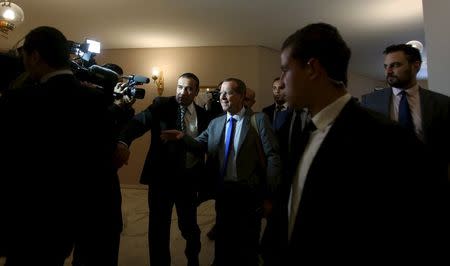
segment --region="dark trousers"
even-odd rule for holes
[[[75,266],[106,265],[107,266],[118,266],[118,259],[120,243],[120,236],[121,232],[117,231],[116,233],[112,233],[107,236],[105,236],[105,240],[108,239],[109,243],[104,242],[100,245],[93,244],[89,238],[78,241],[77,240],[74,246],[72,265]]]
[[[149,236],[148,234],[150,263],[153,266],[171,266],[170,247],[170,232],[172,212],[173,207],[176,207],[178,219],[178,226],[184,239],[186,240],[185,254],[187,258],[189,266],[198,266],[199,262],[198,256],[201,248],[200,235],[200,229],[197,223],[197,193],[195,190],[194,181],[195,175],[199,173],[194,169],[186,170],[185,174],[177,179],[178,181],[168,184],[152,184],[149,188],[148,200],[149,202]]]
[[[77,232],[75,236],[75,245],[74,243],[72,266],[95,266],[99,265],[110,266],[117,266],[118,262],[120,242],[120,236],[123,226],[121,207],[122,200],[120,188],[119,178],[116,171],[111,176],[109,183],[102,184],[109,193],[97,195],[96,206],[93,201],[85,203],[85,208],[79,211],[80,215],[77,218],[76,227]]]
[[[260,194],[258,191],[245,185],[234,182],[226,182],[221,190],[218,192],[216,200],[216,224],[215,257],[215,266],[230,265],[235,266],[239,265],[246,266],[254,266],[258,265],[258,253],[259,239],[261,227],[262,209],[262,202]]]

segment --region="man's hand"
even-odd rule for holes
[[[121,168],[124,164],[127,165],[130,154],[130,152],[128,146],[123,143],[119,142],[118,144],[117,142],[116,148],[113,155],[113,163],[116,168]]]
[[[273,202],[270,200],[267,199],[263,201],[263,217],[269,217],[272,213],[273,206]]]
[[[136,100],[135,98],[128,95],[124,94],[129,88],[128,89],[127,83],[119,82],[118,82],[115,87],[114,90],[114,94],[118,95],[122,95],[122,97],[118,99],[115,99],[114,102],[117,105],[122,108],[128,108],[132,106]]]
[[[170,141],[181,140],[179,139],[183,138],[184,134],[183,132],[176,130],[164,130],[162,131],[161,132],[161,136],[160,134],[161,139],[165,142]]]

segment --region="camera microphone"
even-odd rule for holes
[[[151,80],[147,77],[138,75],[131,75],[129,76],[123,76],[123,78],[130,79],[131,79],[138,83],[149,83],[150,81]]]

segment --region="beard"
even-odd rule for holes
[[[411,80],[409,79],[403,79],[403,80],[398,78],[398,76],[390,75],[389,74],[386,78],[387,83],[392,87],[407,89],[406,87],[410,84]]]

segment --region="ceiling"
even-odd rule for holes
[[[30,30],[38,26],[45,25],[53,26],[59,29],[71,40],[81,42],[86,38],[92,38],[102,42],[102,49],[117,48],[220,46],[258,45],[278,50],[285,38],[298,29],[310,23],[322,21],[335,25],[340,31],[352,50],[350,71],[374,78],[383,79],[383,49],[390,44],[418,40],[425,44],[422,7],[422,0],[234,0],[79,0],[75,1],[63,0],[11,0],[24,9],[25,21],[9,34],[8,39],[0,39],[0,49],[9,49]]]

